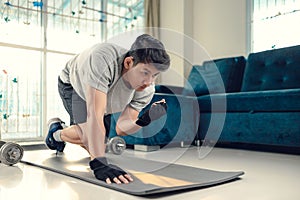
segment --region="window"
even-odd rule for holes
[[[300,30],[299,26],[300,18],[300,0],[253,0],[252,7],[253,5],[252,24],[251,28],[252,30],[251,46],[252,52],[262,51],[265,50],[285,47],[289,46],[300,45]]]
[[[2,138],[16,138],[14,139],[25,138],[40,137],[39,133],[40,125],[39,115],[40,107],[40,75],[39,77],[40,68],[35,66],[40,66],[40,53],[36,51],[3,47],[0,46],[0,54],[5,56],[1,57],[0,87],[0,107],[1,119],[0,117],[1,135]]]
[[[40,1],[20,0],[1,0],[0,9],[0,52],[1,56],[0,65],[0,139],[7,140],[41,140],[45,133],[47,120],[52,117],[62,117],[68,123],[68,115],[64,109],[57,90],[57,77],[67,61],[72,56],[95,43],[101,42],[121,32],[144,26],[143,1],[139,0],[47,0]]]

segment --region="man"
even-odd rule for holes
[[[166,103],[164,99],[151,105],[150,109],[146,111],[139,117],[140,112],[151,100],[154,94],[154,82],[157,76],[162,72],[168,70],[170,63],[170,57],[166,52],[163,44],[158,40],[147,34],[143,34],[136,38],[129,51],[126,50],[114,44],[98,44],[77,55],[66,64],[59,77],[58,85],[59,91],[61,97],[65,108],[70,116],[70,122],[71,126],[67,127],[64,124],[59,118],[54,118],[48,121],[49,131],[45,141],[48,148],[59,152],[63,152],[66,142],[80,145],[88,151],[91,157],[90,166],[94,173],[97,179],[104,181],[109,184],[113,182],[119,184],[133,181],[132,177],[117,166],[108,163],[105,157],[105,138],[109,131],[109,127],[110,113],[122,112],[116,124],[116,131],[118,135],[126,135],[136,133],[142,126],[147,126],[150,122],[159,118],[166,113]]]

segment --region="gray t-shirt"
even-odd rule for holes
[[[107,103],[106,114],[121,112],[128,105],[140,112],[151,100],[154,94],[155,89],[153,84],[142,91],[136,91],[127,87],[122,78],[122,63],[127,50],[114,44],[104,43],[102,44],[97,44],[77,55],[69,61],[67,63],[60,75],[61,80],[65,83],[70,83],[81,98],[86,100],[86,89],[88,85],[107,94]]]

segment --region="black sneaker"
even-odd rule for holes
[[[53,134],[55,132],[58,130],[61,130],[65,126],[63,121],[58,118],[53,118],[48,121],[48,128],[49,128],[47,136],[45,140],[46,145],[49,149],[54,150],[56,150],[58,152],[63,152],[64,149],[66,144],[65,142],[59,142],[54,139]]]

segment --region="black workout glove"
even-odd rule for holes
[[[114,181],[114,178],[118,178],[119,180],[119,176],[124,175],[122,176],[127,175],[123,178],[127,179],[125,178],[128,176],[127,173],[120,168],[114,165],[108,163],[106,158],[104,157],[99,157],[89,162],[90,167],[93,171],[96,178],[103,181],[107,182],[107,178],[111,179],[110,180],[110,181]],[[121,181],[117,181],[120,183],[121,183]],[[129,179],[128,182],[130,181]]]
[[[157,101],[159,102],[155,102],[151,105],[150,109],[146,110],[142,116],[140,116],[136,122],[136,124],[143,127],[148,125],[153,121],[158,119],[164,115],[166,114],[167,110],[167,103],[163,101]]]

